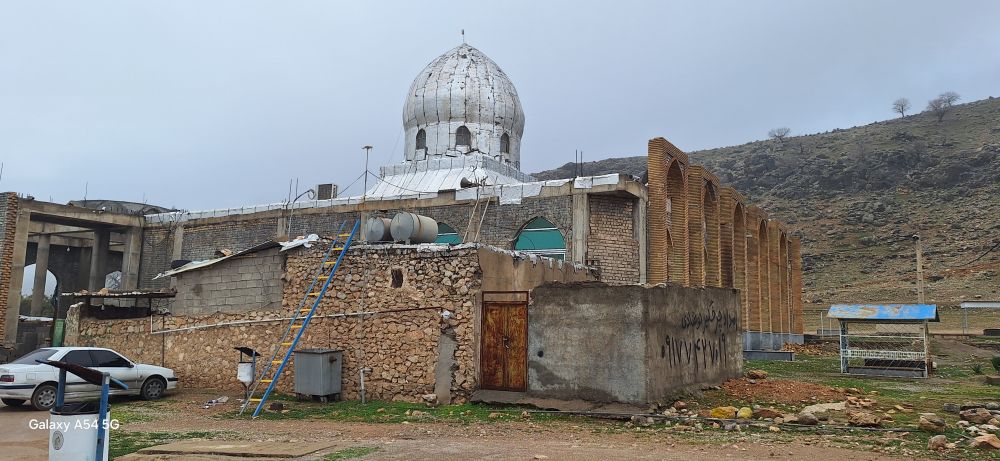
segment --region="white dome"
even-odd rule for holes
[[[478,152],[519,169],[520,162],[519,148],[524,126],[524,114],[514,85],[497,64],[479,50],[466,44],[462,44],[435,59],[416,77],[407,96],[403,117],[406,140],[405,156],[408,161],[439,157],[456,156]],[[464,126],[469,134],[460,128]]]

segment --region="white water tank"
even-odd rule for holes
[[[51,410],[50,415],[49,461],[94,461],[96,457],[99,408],[95,402],[85,403],[66,403],[61,411]],[[109,451],[109,438],[112,431],[110,427],[105,432],[105,443],[103,449],[103,459],[107,460]]]
[[[438,238],[438,226],[436,221],[429,217],[407,212],[400,212],[393,217],[390,224],[390,232],[393,240],[399,242],[408,242],[413,244],[426,243],[432,243]]]

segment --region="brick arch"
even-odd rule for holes
[[[674,237],[669,245],[667,267],[670,281],[685,285],[689,284],[688,269],[688,240],[685,235],[688,226],[687,219],[686,179],[681,169],[681,164],[678,160],[674,159],[668,163],[665,177],[668,219],[668,230]]]
[[[758,331],[771,331],[770,290],[770,270],[769,263],[770,259],[769,242],[769,235],[766,218],[758,221],[757,226],[757,247],[758,251],[757,266],[760,290],[758,303],[759,309],[759,316]]]
[[[786,232],[780,228],[778,239],[778,254],[776,258],[778,281],[778,302],[773,306],[777,308],[774,331],[779,332],[786,333],[790,331],[789,324],[790,319],[788,305],[788,293],[789,287],[787,279],[788,275],[787,261],[788,257],[788,242]]]

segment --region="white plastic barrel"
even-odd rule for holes
[[[49,461],[95,461],[98,432],[97,421],[98,413],[89,414],[76,414],[72,415],[50,414]],[[109,446],[107,440],[103,447],[104,459],[108,460]],[[109,441],[112,430],[108,429],[105,433],[105,437]]]
[[[244,384],[249,385],[254,381],[254,370],[253,363],[247,362],[238,363],[237,374],[237,379]]]

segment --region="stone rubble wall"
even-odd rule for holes
[[[298,347],[343,349],[343,399],[358,399],[360,367],[373,369],[366,377],[366,394],[369,399],[415,401],[435,391],[435,369],[440,358],[451,365],[450,399],[459,402],[465,401],[477,385],[474,324],[482,278],[475,249],[422,252],[412,248],[400,249],[355,247],[351,249]],[[264,366],[288,321],[223,326],[163,334],[150,334],[149,318],[102,321],[80,317],[78,309],[70,310],[67,344],[110,347],[140,362],[156,364],[162,363],[179,373],[181,386],[235,391],[243,389],[235,377],[239,355],[232,347],[249,346],[265,354],[258,364]],[[155,331],[229,322],[289,317],[299,304],[327,246],[323,244],[287,252],[282,308],[238,313],[157,317],[152,322]],[[327,318],[321,316],[346,312],[399,310],[431,308],[363,317]],[[453,336],[458,345],[452,357],[438,357],[438,345],[442,335]],[[279,392],[293,392],[294,364],[289,365],[278,384]],[[403,276],[399,288],[393,288],[393,270]],[[446,321],[440,314],[444,308],[453,313]]]

